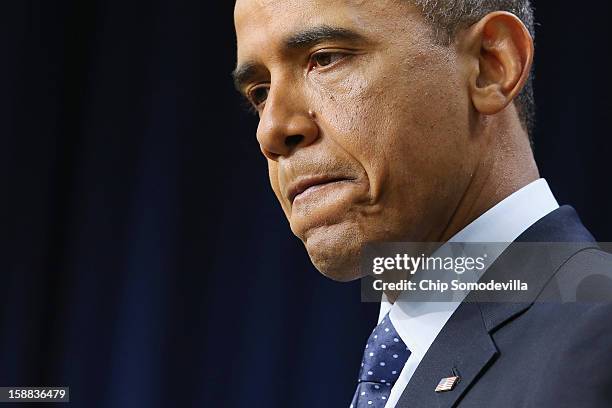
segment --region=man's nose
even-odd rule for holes
[[[290,92],[275,92],[271,90],[261,115],[257,133],[257,138],[263,153],[268,159],[276,161],[281,157],[290,156],[296,149],[305,147],[315,142],[319,136],[319,129],[310,110],[305,105],[296,95],[290,96]]]

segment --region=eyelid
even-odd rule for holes
[[[324,47],[323,47],[315,49],[310,55],[311,56],[320,53],[328,53],[349,54],[353,54],[358,52],[357,49],[348,48],[344,47],[345,48],[337,47],[339,48],[328,46]]]
[[[311,64],[315,56],[325,54],[337,54],[341,56],[337,61],[323,67],[317,68],[317,71],[323,72],[334,67],[338,64],[344,62],[347,58],[358,54],[359,51],[345,48],[329,48],[321,48],[314,51],[308,56],[308,67],[307,72],[312,71]],[[244,95],[247,101],[249,102],[253,109],[260,109],[261,106],[265,104],[265,101],[259,104],[256,104],[252,96],[252,92],[262,87],[270,87],[270,82],[262,82],[250,86],[244,91]]]
[[[250,86],[247,90],[246,88],[245,95],[246,99],[256,108],[257,108],[264,103],[265,103],[265,101],[259,104],[255,103],[254,98],[253,100],[252,93],[256,90],[265,87],[269,88],[270,87],[270,83],[260,83]]]
[[[347,58],[355,55],[358,53],[354,50],[347,49],[327,48],[321,48],[311,53],[308,59],[308,67],[307,72],[310,72],[312,70],[311,65],[315,56],[325,54],[337,54],[343,56],[340,59],[326,66],[317,69],[317,71],[324,71],[332,68],[338,64],[343,62]]]

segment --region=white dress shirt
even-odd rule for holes
[[[536,222],[559,207],[545,179],[539,179],[512,194],[490,209],[451,238],[448,242],[505,243],[495,245],[495,251],[488,251],[490,265],[505,248]],[[409,300],[409,292],[403,292],[394,304],[390,304],[384,294],[381,304],[379,322],[388,312],[396,330],[411,352],[411,354],[392,389],[385,408],[394,408],[421,361],[439,333],[456,310],[467,293],[455,301],[449,302],[418,302]]]

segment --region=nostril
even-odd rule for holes
[[[286,147],[291,148],[293,148],[297,146],[303,141],[304,137],[305,136],[299,135],[294,135],[286,137],[285,142]]]

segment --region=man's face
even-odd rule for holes
[[[270,182],[295,234],[304,242],[312,261],[321,272],[334,279],[345,281],[360,277],[359,260],[361,245],[373,241],[438,241],[467,188],[475,162],[477,145],[469,136],[473,118],[473,109],[468,95],[467,76],[455,46],[438,46],[433,37],[431,27],[406,0],[238,0],[235,11],[238,51],[237,83],[261,116],[256,137],[268,162]]]

